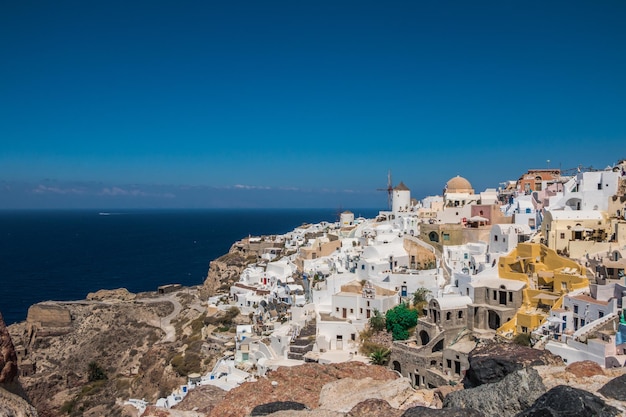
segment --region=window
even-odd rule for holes
[[[443,240],[448,241],[450,240],[450,236],[449,233],[443,233]]]
[[[458,318],[461,319],[463,318],[463,312],[464,311],[460,310],[458,312]]]
[[[351,335],[351,340],[354,341],[356,340],[356,335],[357,334],[353,333]]]
[[[528,328],[524,326],[522,326],[522,333],[528,333]]]
[[[497,291],[494,290],[493,293],[493,300],[497,300]]]
[[[339,312],[339,307],[336,307],[336,312]]]
[[[367,301],[367,307],[370,307],[370,301]]]
[[[363,314],[363,308],[360,308],[360,314]]]
[[[363,264],[362,266],[361,264],[361,269],[364,270],[365,268],[365,264]]]
[[[565,238],[565,233],[560,233],[560,238],[563,239]]]
[[[600,311],[598,315],[599,319],[600,318],[604,317],[604,312]]]
[[[446,320],[449,320],[447,321],[451,320],[451,312],[447,312],[446,315]]]
[[[496,234],[494,237],[494,241],[497,242],[498,241],[498,237]]]
[[[468,253],[464,253],[464,259],[468,259]]]
[[[574,314],[578,314],[578,305],[574,305],[573,308],[574,310]]]
[[[511,302],[513,301],[513,292],[509,292],[508,295],[508,301]]]
[[[353,312],[354,314],[354,310],[352,307],[350,310],[351,315]]]
[[[599,183],[598,182],[597,187],[598,190],[602,190],[602,185],[603,184]]]
[[[452,366],[452,361],[449,359],[446,360],[447,368],[451,368]]]

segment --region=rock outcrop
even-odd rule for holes
[[[497,382],[503,379],[505,376],[526,366],[551,365],[559,366],[564,364],[562,359],[548,351],[534,349],[511,343],[495,343],[477,347],[469,355],[468,359],[470,366],[466,373],[463,383],[466,388],[476,387],[484,384]]]
[[[71,326],[72,322],[70,312],[67,308],[54,304],[39,303],[29,307],[27,317],[27,323],[40,326],[46,328],[52,327],[53,328],[62,328]]]
[[[608,405],[600,398],[586,391],[572,387],[561,385],[553,388],[537,399],[537,401],[529,408],[520,413],[517,417],[558,417],[581,416],[610,417],[620,416],[620,411],[612,406]]]
[[[8,391],[0,387],[0,417],[38,417],[37,410],[25,400],[19,396]]]
[[[305,410],[307,407],[303,404],[298,402],[292,401],[277,401],[272,403],[262,404],[254,407],[250,415],[253,416],[266,416],[273,413],[280,411],[291,410]]]
[[[208,274],[201,289],[201,295],[205,298],[212,296],[222,291],[227,292],[231,285],[238,281],[243,271],[248,264],[245,258],[239,252],[235,251],[231,248],[231,252],[217,259],[210,262]]]
[[[16,352],[10,335],[3,318],[0,313],[0,384],[11,384],[16,380],[18,373],[18,364]]]
[[[293,367],[281,367],[267,374],[267,378],[260,379],[255,382],[247,382],[228,392],[222,401],[211,412],[211,417],[239,417],[248,416],[255,406],[278,401],[294,401],[302,403],[311,409],[319,408],[321,388],[328,383],[346,378],[358,380],[369,377],[374,381],[392,381],[398,379],[397,374],[387,368],[356,362],[347,362],[338,364],[324,365],[313,363],[307,363]],[[298,413],[307,413],[305,410]]]
[[[380,399],[369,399],[356,404],[346,415],[346,417],[377,417],[381,416],[390,417],[400,417],[403,411],[393,408],[387,401]]]
[[[512,417],[531,406],[539,397],[545,393],[546,389],[537,371],[532,368],[528,367],[512,372],[497,383],[484,384],[478,387],[453,392],[447,395],[444,400],[444,408],[465,408],[477,410],[487,416]]]
[[[434,409],[422,407],[415,407],[405,411],[400,417],[486,417],[486,415],[479,411],[465,408],[456,408]]]
[[[374,380],[369,377],[362,379],[347,378],[327,383],[322,388],[320,394],[319,407],[325,409],[341,412],[348,412],[358,404],[370,399],[385,400],[393,409],[406,409],[414,405],[431,406],[434,400],[434,392],[430,390],[423,390],[417,391],[411,387],[409,380],[405,378],[390,380]]]
[[[570,363],[565,369],[566,371],[571,373],[575,376],[579,378],[587,377],[591,377],[597,375],[605,375],[602,367],[595,362],[588,360]]]
[[[611,380],[597,391],[605,397],[614,399],[620,401],[626,402],[626,374],[625,374]]]
[[[112,300],[129,301],[136,299],[136,294],[130,292],[124,288],[109,290],[103,289],[92,293],[88,293],[86,299],[94,301]]]

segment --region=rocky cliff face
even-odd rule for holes
[[[18,375],[17,358],[16,352],[12,340],[5,323],[1,314],[0,315],[0,384],[9,384],[15,381]]]
[[[12,393],[0,387],[0,417],[38,417],[37,410],[25,400],[19,396]]]
[[[37,417],[38,415],[34,407],[25,400],[25,394],[18,380],[18,358],[9,332],[1,314],[0,315],[0,417],[14,417]]]
[[[41,415],[50,416],[65,415],[121,415],[122,408],[115,399],[142,398],[154,402],[160,396],[169,394],[173,389],[187,381],[170,364],[172,358],[182,353],[192,343],[187,341],[193,334],[190,322],[201,321],[206,308],[194,292],[184,291],[163,295],[148,293],[136,295],[117,290],[112,292],[100,292],[92,295],[92,301],[45,303],[30,307],[27,321],[10,326],[11,336],[26,354],[24,360],[33,365],[33,374],[19,378],[28,396]],[[209,367],[210,353],[201,357]],[[101,372],[91,372],[93,363]],[[201,343],[196,343],[198,352],[202,348]]]
[[[201,289],[201,296],[205,298],[209,297],[221,292],[228,292],[231,285],[238,281],[244,269],[249,263],[239,252],[232,248],[229,253],[215,260],[210,262],[208,274]]]

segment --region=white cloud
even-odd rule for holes
[[[128,190],[115,186],[103,188],[98,194],[104,196],[114,196],[112,197],[120,196],[143,197],[171,198],[175,198],[175,195],[171,193],[157,193],[147,192],[142,190],[136,189],[132,189]]]
[[[247,185],[237,184],[233,187],[237,189],[254,190],[271,190],[272,188],[268,186],[261,186]]]
[[[35,188],[31,191],[37,194],[60,194],[64,195],[71,194],[85,194],[86,190],[81,188],[63,188],[51,186],[47,186],[40,184]]]

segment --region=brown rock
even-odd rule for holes
[[[201,291],[202,297],[212,296],[228,287],[240,279],[241,274],[247,265],[246,259],[239,253],[234,251],[231,247],[231,252],[217,259],[210,262],[207,277],[204,282]]]
[[[377,417],[381,416],[392,417],[400,417],[404,411],[393,408],[387,401],[380,399],[369,399],[355,405],[346,415],[346,417]]]
[[[71,318],[69,310],[61,306],[52,304],[39,303],[28,308],[27,322],[31,324],[37,324],[43,327],[67,327],[71,326]]]
[[[605,374],[601,366],[595,362],[588,360],[583,360],[585,361],[574,362],[569,365],[565,368],[566,371],[571,373],[577,377],[591,377],[597,375],[603,375]]]
[[[368,399],[377,399],[384,400],[394,409],[405,409],[416,405],[431,406],[434,398],[433,390],[415,390],[410,384],[408,378],[403,378],[391,380],[375,380],[368,377],[363,379],[345,378],[327,383],[323,386],[320,393],[319,407],[340,412],[348,412],[358,404]]]
[[[445,385],[438,387],[434,390],[434,394],[435,400],[433,405],[440,409],[446,396],[452,392],[462,390],[463,388],[462,384],[458,384],[454,386],[449,385]]]
[[[116,300],[129,301],[133,300],[137,297],[134,293],[130,293],[127,289],[123,288],[118,289],[110,290],[102,289],[94,293],[88,293],[86,300],[95,300],[99,301],[106,300]]]
[[[281,367],[275,371],[268,373],[267,378],[260,379],[255,382],[247,382],[228,392],[225,397],[211,412],[210,417],[241,417],[249,415],[253,408],[257,405],[280,401],[296,401],[304,404],[311,409],[318,408],[320,399],[320,391],[325,384],[344,378],[362,379],[370,377],[374,380],[393,380],[397,378],[397,374],[387,368],[356,362],[348,362],[339,364],[325,365],[310,363],[292,367]]]
[[[5,323],[1,314],[0,315],[0,384],[9,384],[16,380],[18,372],[17,365],[17,357],[13,343]]]
[[[0,416],[19,417],[39,417],[36,409],[25,400],[17,395],[0,388]]]
[[[218,387],[207,385],[197,387],[189,392],[185,397],[182,402],[174,406],[173,408],[178,410],[197,411],[208,415],[215,406],[223,399],[227,392]]]

